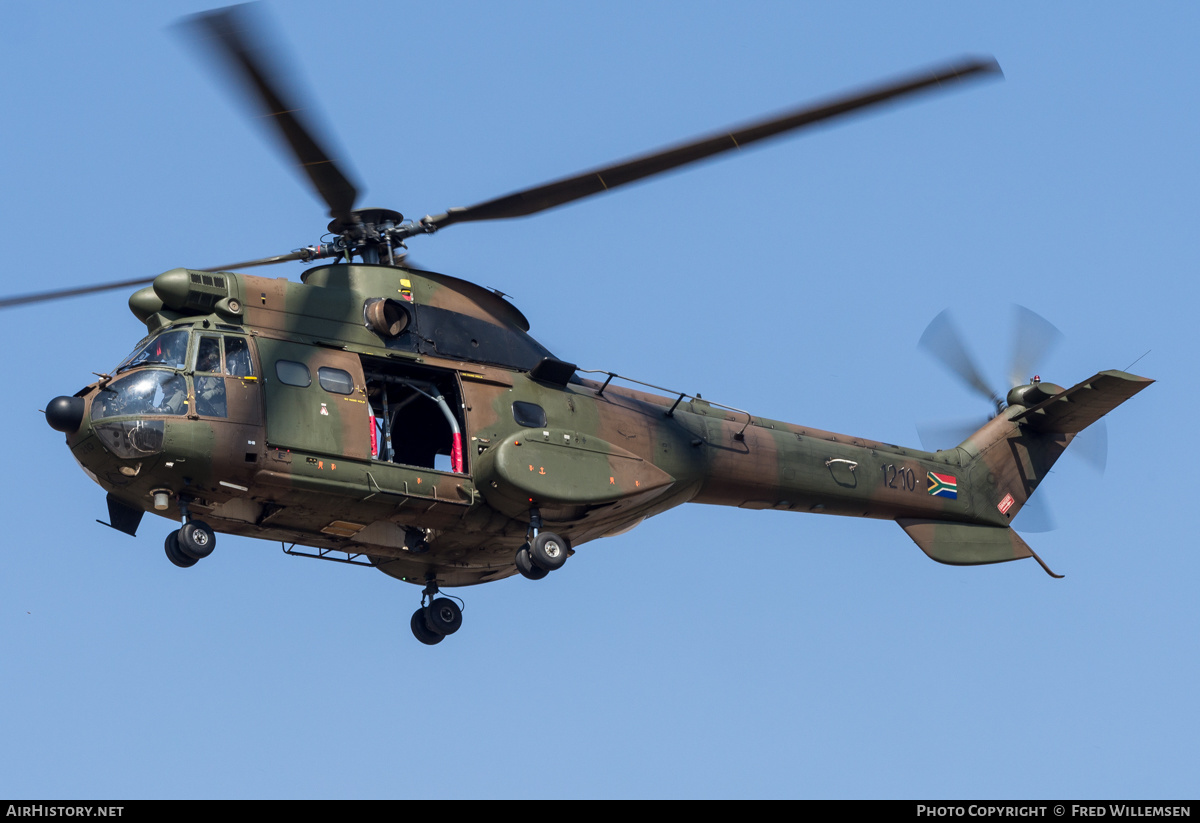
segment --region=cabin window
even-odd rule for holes
[[[319,367],[318,372],[319,385],[328,392],[346,395],[350,394],[355,390],[352,376],[344,370],[330,367]]]
[[[515,401],[512,405],[513,416],[516,423],[521,426],[528,428],[544,427],[547,423],[547,418],[544,410],[540,405],[522,401]]]
[[[277,360],[276,365],[276,373],[279,380],[285,384],[300,387],[307,387],[311,385],[311,374],[306,364],[288,360]]]

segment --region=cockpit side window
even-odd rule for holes
[[[225,363],[226,373],[235,377],[249,377],[254,375],[254,370],[247,340],[243,337],[228,336],[224,337],[225,352]]]
[[[199,335],[197,342],[194,371],[217,374],[225,374],[236,377],[250,377],[255,374],[247,340],[243,337],[208,335]]]
[[[216,336],[200,336],[197,345],[195,367],[195,372],[215,373],[222,374],[221,338]]]
[[[226,387],[224,378],[219,376],[202,376],[198,375],[194,377],[196,412],[199,416],[218,417],[227,417]]]

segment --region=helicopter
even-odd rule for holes
[[[247,9],[235,8],[200,15],[187,23],[245,83],[255,104],[281,136],[329,212],[331,239],[281,255],[219,267],[168,271],[130,297],[130,308],[148,333],[123,362],[75,395],[53,399],[45,412],[85,471],[106,491],[110,526],[134,536],[147,510],[182,524],[165,538],[164,551],[174,565],[187,568],[211,555],[220,533],[279,540],[297,554],[371,566],[423,590],[409,627],[421,643],[436,644],[462,626],[461,606],[440,591],[509,577],[546,578],[587,542],[628,531],[646,518],[686,502],[893,519],[928,556],[943,563],[977,565],[1037,556],[1009,525],[1076,434],[1152,381],[1120,372],[1102,372],[1068,389],[1038,380],[1008,390],[991,420],[954,449],[932,453],[765,419],[745,411],[563,361],[529,335],[530,323],[504,295],[406,262],[406,241],[458,223],[530,215],[796,129],[907,96],[999,73],[994,60],[966,60],[675,147],[470,206],[411,221],[393,210],[357,208],[358,192],[252,48]],[[296,283],[235,272],[269,263],[325,261]],[[13,299],[8,305],[82,293],[77,290]]]

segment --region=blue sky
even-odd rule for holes
[[[410,245],[422,265],[505,290],[531,321],[533,334],[563,358],[802,424],[915,446],[915,421],[986,415],[988,409],[915,348],[926,323],[950,306],[997,384],[1003,379],[1012,301],[1044,314],[1066,337],[1039,372],[1064,385],[1146,355],[1134,370],[1160,381],[1109,416],[1108,472],[1101,477],[1067,455],[1038,494],[1052,503],[1059,529],[1026,539],[1065,580],[1051,580],[1031,561],[967,570],[933,564],[894,523],[692,506],[649,520],[628,535],[583,546],[563,570],[537,583],[518,578],[467,590],[464,630],[436,648],[417,645],[407,627],[420,592],[372,570],[288,558],[272,543],[224,537],[213,557],[187,571],[170,565],[161,548],[169,522],[148,517],[135,540],[104,528],[104,493],[84,476],[37,410],[118,363],[144,333],[119,293],[4,313],[10,395],[0,417],[7,436],[0,605],[0,797],[1195,797],[1200,751],[1196,702],[1199,562],[1192,522],[1196,328],[1198,15],[1193,4],[550,3],[346,4],[291,2],[268,8],[367,192],[361,202],[420,215],[474,202],[964,54],[994,54],[1007,78],[957,88],[525,220],[458,226]],[[0,223],[9,231],[3,293],[80,285],[282,253],[319,239],[326,221],[321,208],[167,28],[201,3],[4,3]]]

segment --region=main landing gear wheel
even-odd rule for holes
[[[445,637],[458,631],[462,624],[462,609],[455,600],[448,598],[437,598],[438,588],[433,578],[426,578],[430,581],[422,592],[421,607],[414,612],[410,621],[410,627],[417,640],[426,645],[434,645],[441,642]]]
[[[542,520],[538,505],[533,505],[530,510],[530,522],[526,537],[528,541],[518,550],[514,562],[521,575],[529,579],[537,580],[562,567],[572,552],[567,541],[553,532],[541,532]]]
[[[529,552],[530,558],[533,564],[548,572],[561,568],[568,556],[567,545],[563,538],[551,532],[541,532],[534,539],[530,545]]]
[[[442,636],[447,636],[456,632],[462,626],[462,613],[457,603],[448,598],[437,598],[425,610],[425,620],[428,627],[432,632]]]
[[[179,530],[169,533],[166,538],[164,546],[167,557],[172,563],[178,567],[185,568],[191,567],[197,563],[198,559],[185,555],[182,551],[178,541]]]
[[[441,642],[445,636],[437,633],[428,627],[426,620],[426,607],[421,607],[414,612],[410,621],[410,627],[417,640],[426,645],[435,645]]]
[[[201,521],[192,520],[186,523],[178,532],[178,544],[181,551],[186,555],[197,560],[202,559],[210,555],[215,547],[216,537],[212,529],[206,524]]]
[[[520,574],[528,579],[535,580],[540,580],[548,575],[550,571],[534,565],[530,557],[529,545],[525,544],[518,551],[515,558],[515,564]]]

